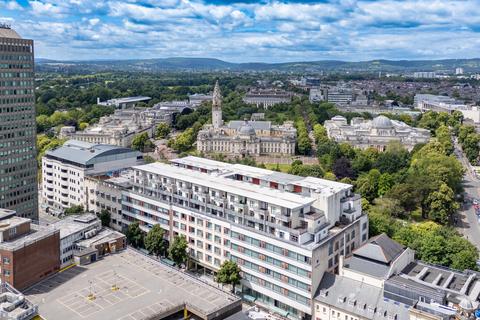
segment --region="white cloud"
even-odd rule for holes
[[[13,0],[11,1],[7,1],[4,5],[6,9],[11,10],[23,10],[23,8],[17,1]]]
[[[31,0],[28,10],[12,9],[16,22],[23,36],[35,39],[38,46],[37,55],[55,58],[71,58],[78,55],[82,58],[125,58],[171,56],[203,56],[223,58],[229,60],[262,60],[267,61],[290,60],[310,60],[330,58],[350,59],[405,58],[456,57],[477,55],[480,50],[480,38],[478,33],[480,0],[335,0],[318,3],[309,2],[297,3],[278,0],[250,3],[213,4],[204,0]],[[4,1],[2,8],[18,5]]]

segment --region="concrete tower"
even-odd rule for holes
[[[222,108],[222,97],[218,81],[216,81],[216,82],[213,93],[212,102],[212,123],[214,128],[220,128],[223,124],[221,106]]]

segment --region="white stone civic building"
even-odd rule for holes
[[[327,131],[328,137],[340,143],[347,143],[355,147],[361,148],[365,149],[371,147],[384,151],[391,142],[398,141],[408,150],[412,150],[415,145],[421,143],[427,143],[430,138],[430,133],[427,129],[416,128],[409,126],[403,122],[390,119],[384,116],[379,116],[371,120],[367,120],[357,117],[352,119],[350,125],[344,116],[336,116],[329,120],[325,121],[324,125]]]
[[[207,124],[199,133],[197,139],[197,151],[205,153],[220,153],[232,155],[292,155],[295,153],[296,131],[292,122],[286,122],[282,125],[272,125],[270,121],[230,121],[227,125],[223,125],[221,105],[222,107],[222,99],[219,86],[217,81],[213,94],[212,117],[212,124]]]

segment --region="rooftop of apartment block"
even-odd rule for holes
[[[303,177],[271,170],[260,168],[239,164],[234,164],[203,158],[192,156],[187,156],[187,157],[170,160],[173,164],[196,168],[200,168],[209,171],[215,171],[224,176],[230,176],[235,174],[242,175],[267,181],[283,184],[290,184],[305,187],[316,190],[321,193],[335,193],[344,190],[352,189],[352,186],[348,184],[312,177]]]
[[[73,320],[88,319],[92,320],[111,319],[131,320],[138,319],[161,319],[179,311],[183,311],[185,303],[190,316],[192,313],[202,318],[212,318],[216,317],[225,318],[228,312],[241,307],[240,298],[201,281],[129,248],[124,251],[106,256],[94,263],[83,266],[75,266],[57,274],[35,285],[25,292],[26,297],[33,302],[39,304],[39,314],[46,319],[66,319]]]
[[[300,208],[315,202],[314,198],[273,189],[250,183],[227,178],[223,175],[210,174],[194,170],[185,169],[170,165],[157,162],[140,166],[135,166],[134,169],[145,171],[176,179],[190,182],[199,185],[204,186],[261,201],[269,203],[273,203],[282,207],[293,209]]]
[[[82,165],[86,165],[94,163],[96,159],[102,157],[133,153],[137,153],[141,155],[140,153],[131,149],[114,145],[100,144],[95,144],[74,140],[67,140],[63,146],[57,148],[46,152],[46,156],[68,161]]]

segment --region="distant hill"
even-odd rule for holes
[[[37,58],[36,62],[39,71],[59,70],[74,71],[86,70],[99,71],[144,71],[148,72],[163,71],[254,71],[263,72],[267,71],[290,72],[346,71],[368,71],[372,72],[381,71],[389,72],[434,71],[450,71],[460,66],[467,72],[475,72],[480,71],[480,58],[470,59],[421,60],[378,60],[351,62],[332,60],[279,63],[233,63],[211,58],[195,58],[174,57],[170,58],[119,60],[103,60],[81,61],[77,60],[67,61],[61,61]]]

